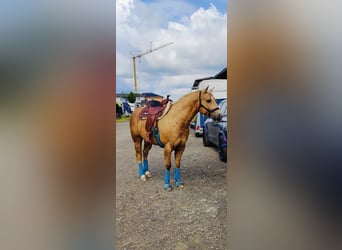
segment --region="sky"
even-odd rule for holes
[[[171,99],[175,100],[191,91],[191,87],[195,79],[212,76],[227,66],[227,0],[214,0],[208,1],[200,0],[116,0],[116,93],[127,93],[134,90],[132,56],[148,51],[152,45],[152,49],[171,42],[172,44],[136,59],[136,66],[138,93],[151,92],[164,96],[171,95]]]

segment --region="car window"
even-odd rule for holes
[[[223,116],[227,116],[227,102],[225,101],[223,102],[221,102],[220,105],[220,112],[222,115]]]

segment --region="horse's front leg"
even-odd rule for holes
[[[165,168],[166,168],[164,176],[164,189],[167,191],[172,191],[172,188],[170,184],[170,177],[171,159],[171,152],[172,150],[170,145],[168,144],[166,144],[164,150]]]
[[[143,170],[144,176],[146,176],[145,178],[146,180],[146,177],[151,178],[152,176],[150,170],[149,172],[148,157],[149,152],[152,147],[152,144],[150,143],[146,143],[146,141],[144,142],[143,157]]]
[[[185,145],[180,147],[175,150],[175,163],[176,167],[174,171],[174,177],[176,185],[176,187],[183,188],[184,186],[183,182],[181,180],[180,168],[181,158],[183,153],[185,149]]]

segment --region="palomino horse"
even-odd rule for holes
[[[171,153],[173,150],[175,153],[175,165],[174,178],[177,187],[183,188],[180,175],[180,164],[182,155],[185,149],[186,142],[189,135],[189,125],[194,116],[199,112],[216,120],[220,119],[221,115],[215,99],[207,87],[206,89],[197,91],[187,94],[171,105],[171,107],[165,117],[158,121],[159,135],[161,143],[164,145],[165,173],[164,178],[164,188],[168,191],[172,190],[170,183]],[[158,145],[156,138],[152,135],[151,142],[153,143],[147,143],[145,139],[146,137],[145,120],[139,119],[139,114],[142,108],[139,108],[134,111],[130,120],[130,129],[136,152],[136,159],[141,179],[146,180],[146,177],[151,177],[148,165],[148,154],[153,144]],[[143,159],[142,163],[142,140],[144,139]]]

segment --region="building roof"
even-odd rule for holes
[[[152,97],[163,97],[163,96],[156,94],[152,92],[145,92],[143,93],[136,93],[135,96],[138,97],[145,97],[143,98]],[[117,97],[127,98],[129,94],[127,93],[117,93],[116,96]]]
[[[142,96],[146,98],[147,97],[163,97],[163,96],[150,92],[146,92],[142,93]]]
[[[216,74],[213,78],[216,79],[227,79],[227,68],[226,66],[223,70]]]
[[[214,76],[207,77],[194,80],[194,82],[192,86],[192,90],[194,90],[198,89],[199,83],[204,80],[217,79],[227,79],[227,67],[226,67]]]
[[[196,79],[193,84],[192,89],[193,90],[198,89],[199,83],[203,81],[204,80],[214,79],[212,78],[214,77],[206,77],[204,78]]]
[[[120,97],[127,98],[129,94],[127,93],[118,93],[117,92],[116,97]],[[136,93],[135,96],[138,97],[143,97],[143,95],[139,93]]]

